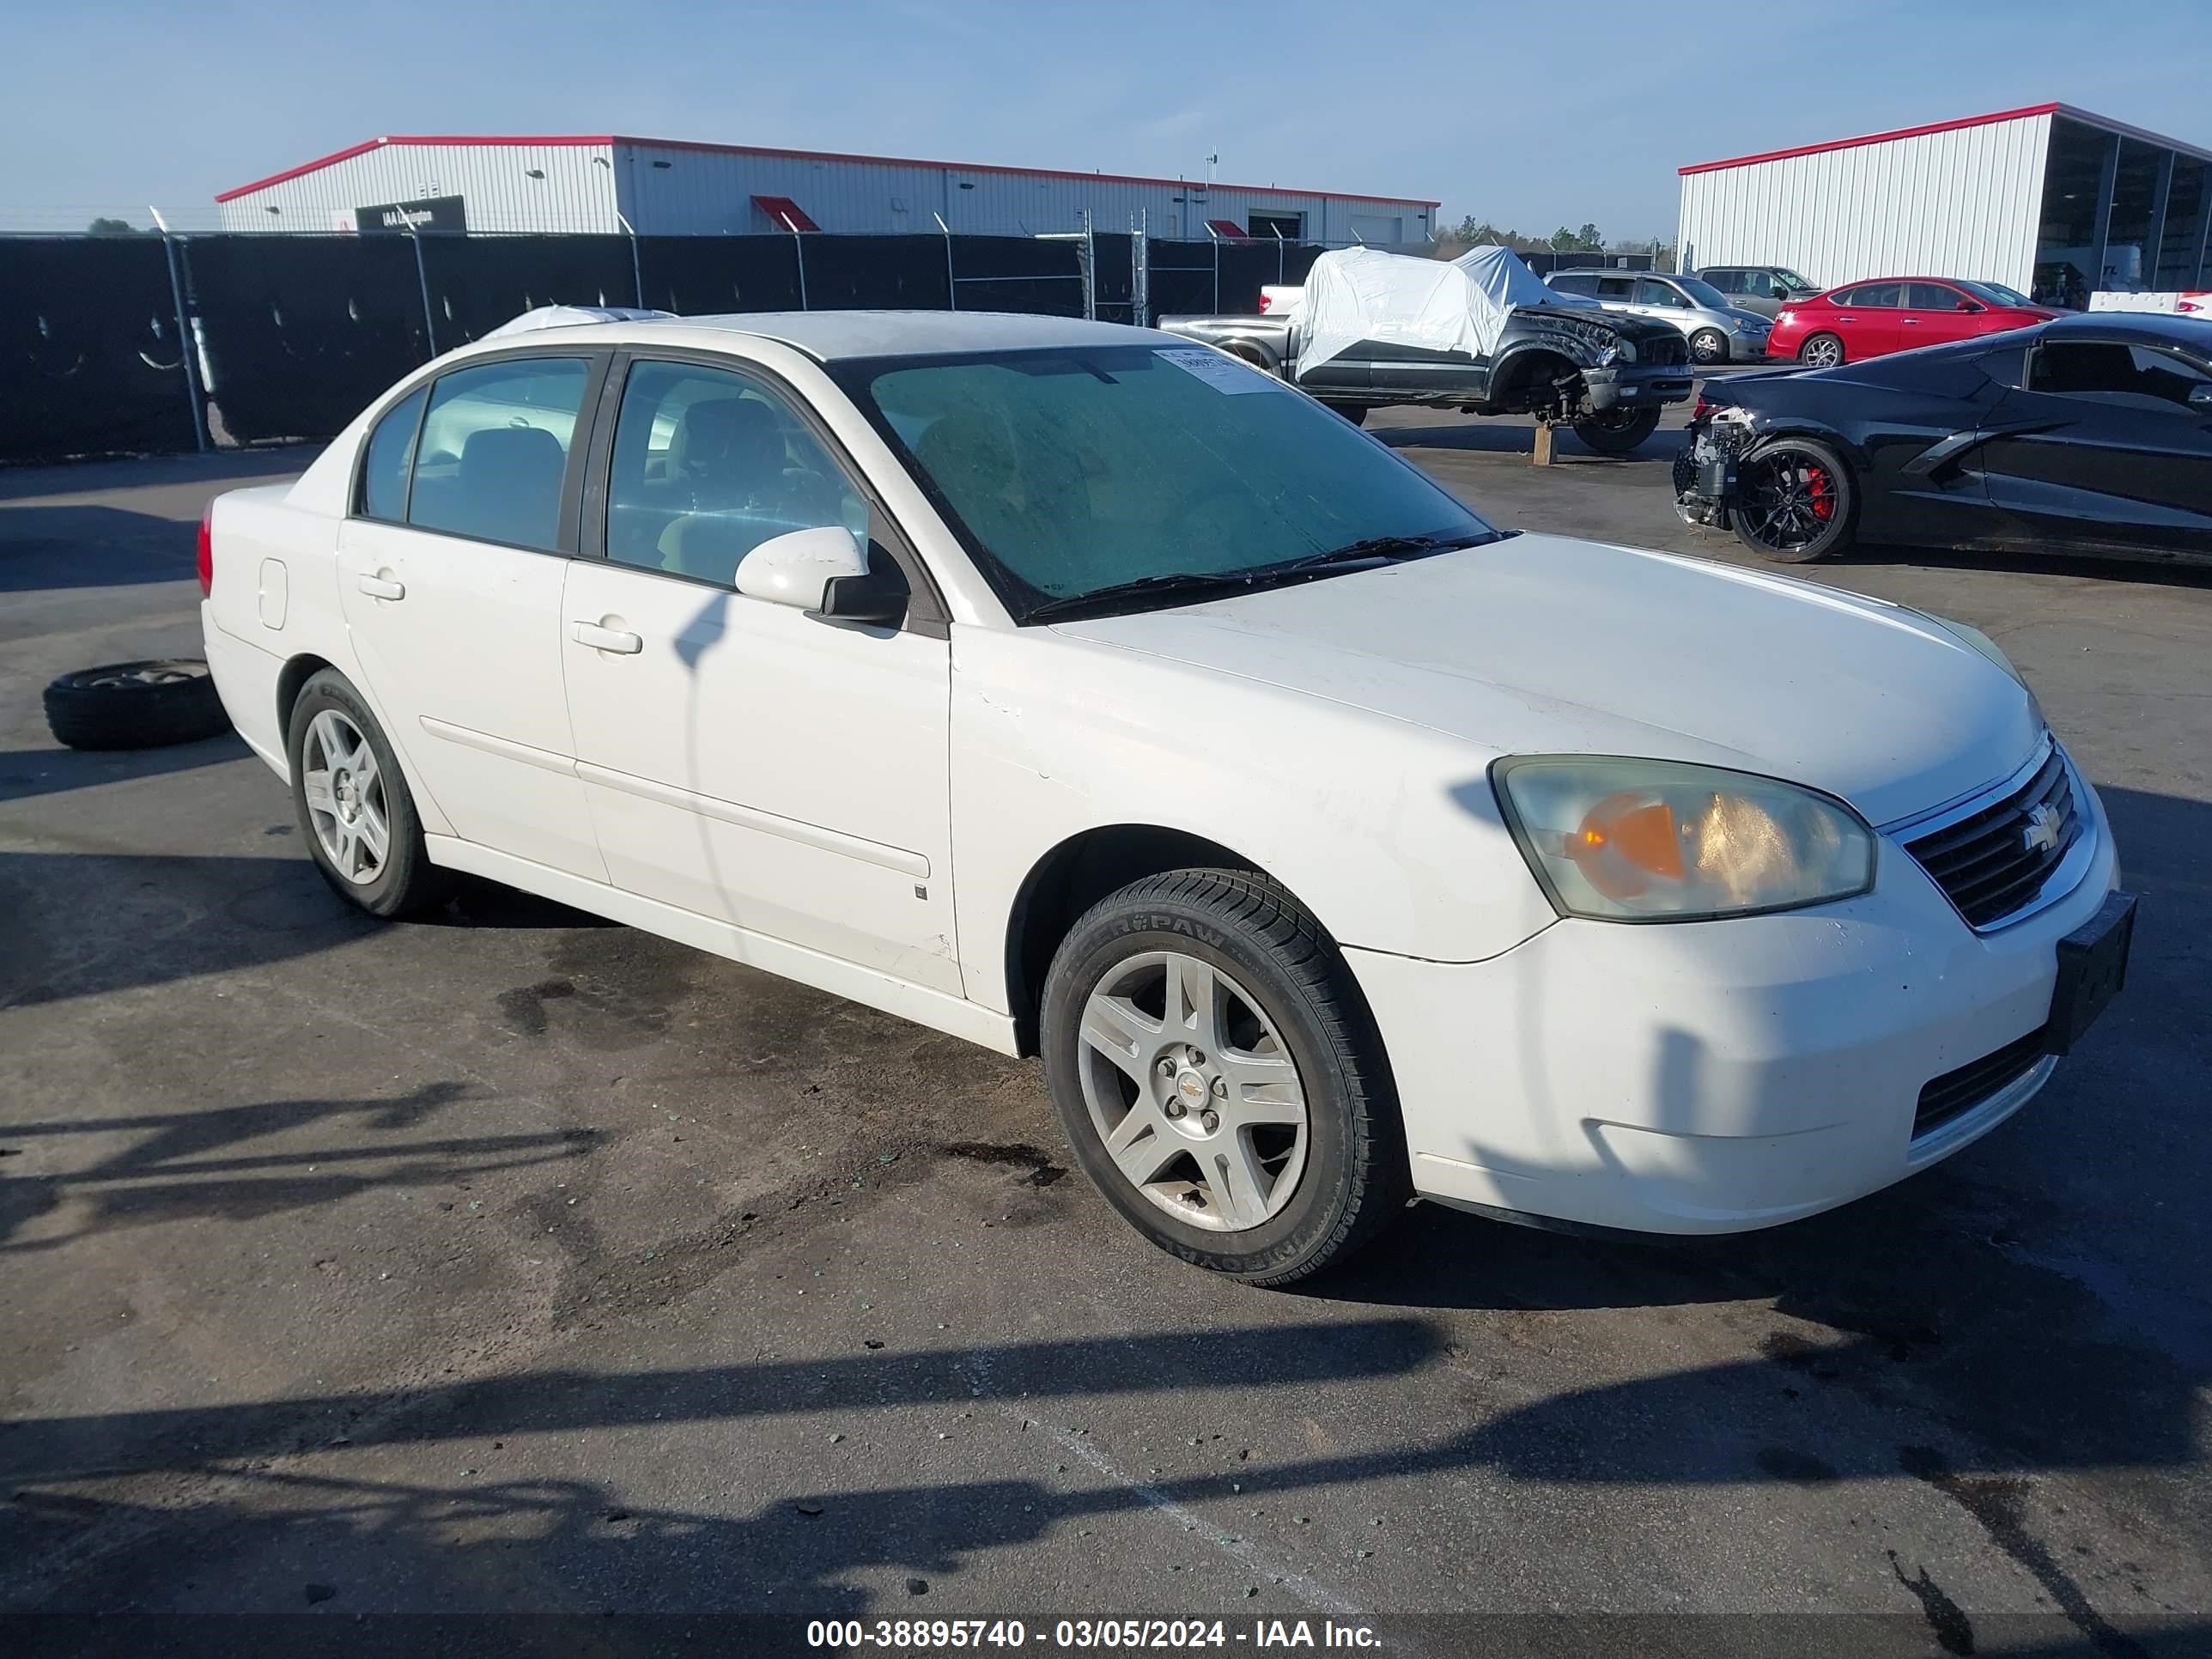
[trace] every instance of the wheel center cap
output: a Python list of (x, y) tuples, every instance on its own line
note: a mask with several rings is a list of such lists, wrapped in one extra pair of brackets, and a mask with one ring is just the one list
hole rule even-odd
[(1176, 1093), (1186, 1106), (1194, 1112), (1206, 1104), (1209, 1097), (1209, 1085), (1203, 1075), (1195, 1070), (1185, 1069), (1179, 1073), (1174, 1085)]

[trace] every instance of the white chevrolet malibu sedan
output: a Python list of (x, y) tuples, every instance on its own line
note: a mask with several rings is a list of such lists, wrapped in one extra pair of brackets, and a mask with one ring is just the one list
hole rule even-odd
[(440, 357), (368, 409), (293, 484), (225, 494), (202, 529), (206, 656), (238, 730), (289, 785), (312, 854), (337, 893), (381, 916), (435, 905), (453, 871), (495, 878), (1013, 1054), (1038, 1054), (1076, 1160), (1129, 1223), (1187, 1261), (1261, 1284), (1295, 1280), (1358, 1247), (1415, 1196), (1537, 1222), (1676, 1234), (1758, 1229), (1830, 1208), (1929, 1167), (2019, 1109), (2121, 983), (2132, 922), (2104, 811), (1998, 648), (1973, 630), (1881, 601), (1689, 558), (1494, 528), (1372, 437), (1267, 376), (1167, 334), (1033, 316), (842, 313), (581, 324), (496, 339)]

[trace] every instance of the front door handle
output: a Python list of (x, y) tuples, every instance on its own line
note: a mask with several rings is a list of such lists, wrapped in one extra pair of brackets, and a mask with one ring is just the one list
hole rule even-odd
[(385, 577), (364, 574), (356, 578), (359, 592), (375, 599), (394, 601), (404, 599), (406, 591), (404, 582)]
[(596, 623), (578, 620), (572, 622), (572, 637), (578, 643), (605, 652), (623, 654), (635, 654), (641, 651), (642, 641), (638, 634), (604, 627)]

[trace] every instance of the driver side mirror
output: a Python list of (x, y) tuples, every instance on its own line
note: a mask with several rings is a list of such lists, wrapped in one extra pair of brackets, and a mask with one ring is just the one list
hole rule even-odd
[(896, 627), (905, 617), (909, 597), (905, 582), (895, 571), (880, 573), (872, 567), (867, 550), (851, 531), (838, 525), (786, 532), (759, 544), (742, 558), (734, 574), (737, 591), (752, 598), (801, 609), (811, 617), (842, 627)]
[(1965, 313), (1977, 313), (1984, 311), (1987, 308), (1980, 303), (1971, 299), (1961, 299), (1954, 308), (1959, 312)]

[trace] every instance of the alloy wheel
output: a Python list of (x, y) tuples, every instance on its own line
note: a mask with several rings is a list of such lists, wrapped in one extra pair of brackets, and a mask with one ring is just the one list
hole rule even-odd
[(374, 751), (358, 726), (336, 708), (325, 708), (310, 723), (301, 750), (303, 792), (314, 834), (331, 866), (348, 881), (366, 887), (383, 873), (390, 850), (390, 816), (384, 781)]
[(1249, 991), (1220, 968), (1182, 952), (1158, 951), (1117, 963), (1086, 999), (1080, 1030), (1077, 1073), (1092, 1126), (1122, 1177), (1162, 1212), (1187, 1224), (1223, 1232), (1245, 1231), (1275, 1216), (1289, 1203), (1305, 1167), (1310, 1133), (1306, 1097), (1295, 1061), (1275, 1024)]
[(1760, 459), (1746, 470), (1739, 512), (1747, 534), (1761, 545), (1780, 553), (1808, 547), (1827, 532), (1835, 519), (1840, 499), (1835, 478), (1825, 465), (1800, 451), (1783, 451)]

